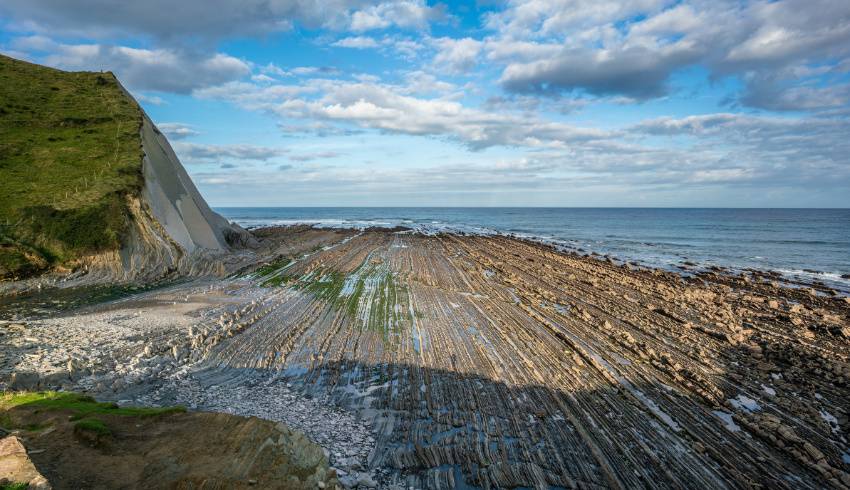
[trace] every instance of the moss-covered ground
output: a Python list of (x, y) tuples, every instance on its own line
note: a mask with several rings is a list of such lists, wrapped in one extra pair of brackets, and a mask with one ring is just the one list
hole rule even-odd
[(119, 407), (116, 403), (104, 402), (98, 402), (91, 397), (77, 393), (45, 391), (46, 392), (30, 392), (6, 393), (0, 396), (0, 410), (6, 411), (18, 407), (24, 407), (48, 410), (64, 410), (72, 412), (72, 418), (78, 420), (99, 414), (135, 417), (147, 417), (186, 412), (185, 408), (180, 406), (168, 407)]
[(6, 483), (0, 484), (0, 490), (26, 490), (30, 485), (26, 482), (14, 482), (12, 483)]

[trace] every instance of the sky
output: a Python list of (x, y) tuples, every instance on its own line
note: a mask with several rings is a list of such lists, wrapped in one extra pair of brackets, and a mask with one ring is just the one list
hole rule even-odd
[(106, 70), (114, 72), (166, 135), (199, 189), (212, 206), (627, 206), (702, 207), (850, 207), (850, 0), (727, 1), (723, 0), (487, 0), (437, 3), (420, 0), (148, 0), (141, 2), (95, 0), (3, 0), (0, 4), (0, 53), (66, 70)]

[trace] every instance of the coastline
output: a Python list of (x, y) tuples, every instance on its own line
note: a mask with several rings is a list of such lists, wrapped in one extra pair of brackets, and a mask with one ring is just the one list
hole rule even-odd
[[(584, 254), (593, 253), (619, 261), (671, 271), (704, 271), (720, 268), (736, 273), (759, 271), (775, 276), (791, 285), (800, 283), (834, 289), (850, 295), (850, 263), (844, 257), (850, 253), (850, 242), (841, 230), (844, 222), (850, 227), (850, 211), (837, 209), (810, 210), (606, 208), (222, 208), (217, 211), (246, 227), (308, 225), (320, 228), (348, 228), (353, 229), (406, 227), (424, 234), (448, 233), (509, 236), (534, 240)], [(811, 221), (804, 220), (805, 212), (816, 213)]]
[[(225, 409), (285, 422), (325, 446), (342, 482), (431, 486), (569, 486), (603, 482), (609, 487), (644, 485), (667, 487), (697, 482), (709, 486), (736, 486), (752, 479), (782, 486), (815, 487), (844, 478), (850, 454), (839, 438), (848, 430), (850, 305), (844, 296), (829, 297), (755, 278), (708, 271), (691, 277), (558, 250), (552, 246), (512, 237), (296, 228), (254, 230), (269, 245), (266, 265), (227, 279), (190, 281), (42, 320), (24, 318), (0, 340), (9, 359), (0, 372), (8, 387), (26, 382), (39, 386), (54, 383), (125, 403), (182, 404), (198, 409)], [(36, 373), (32, 377), (11, 379), (11, 371)]]

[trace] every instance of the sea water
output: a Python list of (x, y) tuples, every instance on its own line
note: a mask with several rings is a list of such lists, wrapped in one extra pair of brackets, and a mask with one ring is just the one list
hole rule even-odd
[(310, 208), (216, 208), (222, 215), (246, 227), (275, 225), (308, 224), (321, 227), (347, 227), (354, 228), (403, 226), (427, 233), (448, 231), (486, 234), (501, 233), (536, 239), (655, 267), (674, 268), (689, 262), (701, 267), (720, 266), (736, 270), (748, 268), (777, 271), (789, 278), (807, 281), (818, 280), (844, 291), (850, 290), (850, 280), (840, 276), (850, 274), (850, 209), (708, 209), (634, 208), (374, 208), (370, 207)]

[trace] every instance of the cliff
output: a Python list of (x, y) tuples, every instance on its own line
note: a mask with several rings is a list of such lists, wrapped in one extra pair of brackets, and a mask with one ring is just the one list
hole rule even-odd
[(254, 242), (249, 233), (213, 212), (198, 191), (164, 136), (112, 73), (65, 72), (0, 56), (0, 277), (7, 281), (0, 290), (24, 289), (45, 284), (80, 284), (151, 281), (174, 275), (224, 274), (237, 259), (233, 252)]

